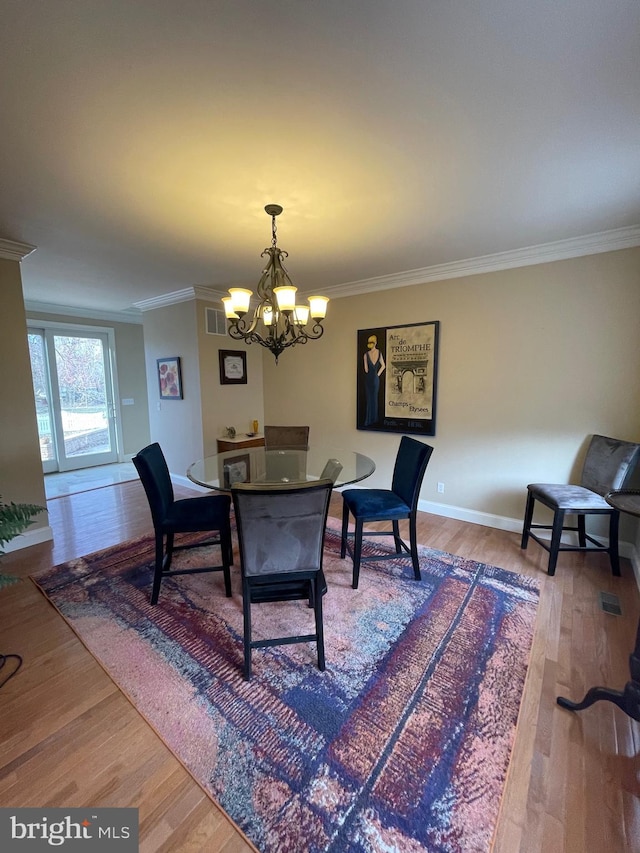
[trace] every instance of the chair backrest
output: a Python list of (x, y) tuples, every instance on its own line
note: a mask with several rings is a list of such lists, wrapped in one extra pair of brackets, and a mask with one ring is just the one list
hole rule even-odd
[(335, 484), (341, 471), (342, 471), (343, 467), (342, 463), (338, 460), (334, 458), (330, 458), (326, 463), (320, 476), (320, 479), (328, 478)]
[(154, 527), (160, 526), (165, 519), (168, 511), (174, 501), (174, 493), (172, 483), (166, 460), (160, 446), (157, 442), (149, 445), (138, 452), (132, 459), (141, 480), (147, 496), (152, 516)]
[(402, 499), (413, 511), (416, 509), (421, 485), (427, 465), (433, 451), (433, 447), (405, 436), (402, 436), (395, 463), (392, 482), (392, 491)]
[(325, 479), (294, 486), (262, 486), (255, 484), (237, 484), (231, 489), (236, 519), (242, 574), (248, 577), (264, 575), (317, 570), (321, 569), (324, 534), (332, 485), (331, 480)]
[(265, 425), (264, 430), (265, 445), (267, 449), (274, 448), (287, 448), (308, 449), (310, 426), (291, 426)]
[(595, 434), (592, 438), (585, 460), (581, 480), (581, 485), (603, 496), (612, 490), (621, 488), (624, 482), (634, 469), (640, 454), (640, 444), (628, 442)]

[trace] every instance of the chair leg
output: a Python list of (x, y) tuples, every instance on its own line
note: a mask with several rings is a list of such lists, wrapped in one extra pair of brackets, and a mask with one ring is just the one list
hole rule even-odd
[(164, 535), (158, 530), (155, 534), (155, 562), (153, 582), (150, 603), (153, 605), (157, 604), (163, 574), (165, 558), (164, 555)]
[(535, 498), (532, 493), (528, 490), (523, 528), (521, 544), (521, 549), (526, 549), (528, 544), (530, 530), (532, 522), (535, 502)]
[(229, 554), (232, 553), (232, 542), (230, 530), (221, 531), (220, 532), (220, 541), (221, 557), (223, 565), (223, 569), (225, 592), (226, 597), (232, 597), (230, 565), (232, 564), (229, 558)]
[(552, 535), (550, 547), (550, 553), (548, 567), (548, 575), (554, 575), (555, 573), (564, 522), (565, 510), (555, 510), (552, 529)]
[(349, 515), (349, 510), (346, 502), (343, 502), (342, 526), (341, 541), (341, 550), (340, 555), (341, 559), (345, 559), (346, 553), (347, 538)]
[(317, 641), (318, 667), (320, 671), (325, 671), (325, 654), (324, 643), (323, 620), (322, 598), (320, 572), (318, 572), (313, 582), (314, 596), (314, 607)]
[(585, 514), (578, 514), (577, 518), (578, 536), (579, 546), (585, 549), (587, 545), (586, 536), (586, 531)]
[(363, 521), (359, 519), (356, 519), (355, 524), (355, 529), (353, 555), (353, 569), (352, 588), (357, 589), (358, 588), (362, 546), (363, 536)]
[(245, 680), (250, 681), (252, 673), (251, 662), (251, 623), (250, 600), (250, 590), (248, 585), (243, 578), (243, 640), (244, 666), (243, 675)]
[(396, 553), (398, 554), (402, 553), (402, 541), (400, 535), (399, 523), (398, 520), (392, 520), (392, 526)]
[(619, 512), (616, 510), (611, 513), (610, 518), (609, 543), (609, 553), (613, 576), (621, 576), (619, 557)]
[(165, 559), (163, 569), (166, 572), (168, 572), (171, 566), (174, 549), (174, 538), (175, 538), (173, 533), (166, 534), (166, 548)]
[(409, 521), (410, 527), (410, 548), (415, 580), (420, 581), (421, 577), (417, 544), (417, 524), (416, 515), (412, 514)]

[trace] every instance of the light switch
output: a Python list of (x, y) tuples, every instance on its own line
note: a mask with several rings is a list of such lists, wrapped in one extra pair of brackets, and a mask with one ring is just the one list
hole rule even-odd
[(121, 402), (123, 406), (129, 406), (134, 405), (134, 398), (122, 398)]

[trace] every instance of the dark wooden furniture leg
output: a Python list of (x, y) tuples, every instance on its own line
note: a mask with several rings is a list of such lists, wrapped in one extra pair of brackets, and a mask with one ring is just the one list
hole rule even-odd
[(639, 620), (636, 638), (635, 649), (630, 655), (629, 664), (631, 680), (626, 683), (623, 691), (617, 691), (602, 687), (593, 687), (589, 689), (582, 701), (577, 703), (562, 697), (557, 697), (557, 703), (564, 708), (575, 711), (584, 709), (601, 700), (611, 701), (615, 704), (629, 716), (635, 720), (640, 722), (640, 622)]
[[(631, 680), (627, 682), (623, 690), (619, 691), (597, 686), (590, 689), (579, 704), (562, 697), (557, 697), (557, 702), (560, 706), (569, 710), (582, 710), (601, 700), (610, 701), (616, 705), (634, 720), (640, 721), (640, 619), (636, 635), (635, 647), (629, 658), (629, 665)], [(605, 496), (605, 500), (618, 512), (611, 515), (610, 544), (617, 541), (619, 512), (625, 512), (640, 518), (640, 489), (620, 489), (612, 491)], [(610, 554), (612, 567), (614, 575), (620, 575), (619, 558), (617, 546), (612, 544)]]

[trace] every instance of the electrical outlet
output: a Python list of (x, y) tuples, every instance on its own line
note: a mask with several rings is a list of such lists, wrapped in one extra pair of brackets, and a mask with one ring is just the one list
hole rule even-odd
[(445, 491), (445, 487), (444, 483), (438, 481), (437, 488), (438, 493), (444, 493)]

